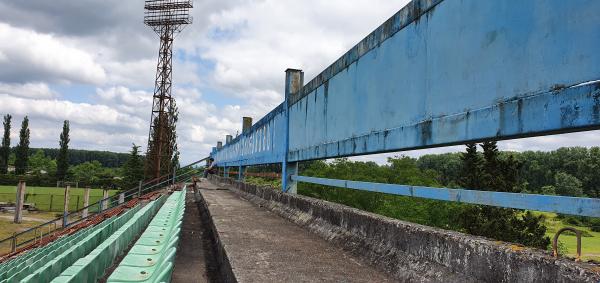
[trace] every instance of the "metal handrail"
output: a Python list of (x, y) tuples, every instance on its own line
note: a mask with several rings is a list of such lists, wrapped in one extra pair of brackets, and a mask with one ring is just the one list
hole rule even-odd
[[(13, 241), (12, 253), (14, 252), (18, 246), (24, 245), (36, 240), (36, 236), (21, 243), (17, 243), (17, 237), (30, 233), (30, 232), (52, 224), (56, 225), (56, 222), (64, 221), (66, 219), (70, 216), (81, 214), (85, 210), (97, 205), (100, 207), (97, 212), (69, 223), (68, 222), (59, 229), (55, 229), (51, 232), (55, 232), (81, 222), (101, 212), (114, 208), (114, 203), (119, 201), (118, 200), (119, 195), (124, 194), (125, 198), (138, 194), (140, 195), (166, 183), (174, 181), (195, 171), (194, 168), (179, 176), (175, 173), (171, 173), (143, 182), (140, 186), (143, 187), (167, 177), (166, 179), (148, 187), (141, 189), (139, 184), (136, 188), (133, 188), (118, 194), (101, 199), (96, 202), (72, 212), (70, 212), (62, 216), (18, 233), (15, 233), (11, 236), (4, 239), (0, 240), (0, 245), (1, 245), (8, 241)], [(179, 170), (193, 166), (208, 159), (209, 157), (204, 158), (179, 168)], [(102, 210), (102, 205), (104, 201), (110, 201), (107, 205), (107, 209)]]

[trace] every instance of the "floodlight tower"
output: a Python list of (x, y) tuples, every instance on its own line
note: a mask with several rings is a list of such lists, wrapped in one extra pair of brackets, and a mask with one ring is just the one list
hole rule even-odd
[(145, 0), (145, 9), (144, 24), (152, 28), (159, 36), (160, 43), (152, 110), (146, 159), (146, 177), (159, 178), (162, 173), (171, 173), (171, 160), (173, 153), (173, 124), (174, 124), (171, 93), (172, 79), (172, 51), (174, 36), (180, 32), (187, 25), (192, 23), (192, 18), (189, 14), (189, 10), (194, 7), (192, 1), (166, 0)]

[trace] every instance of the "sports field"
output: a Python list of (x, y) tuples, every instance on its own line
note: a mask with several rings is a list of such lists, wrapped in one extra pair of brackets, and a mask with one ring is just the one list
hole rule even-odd
[[(34, 204), (37, 209), (42, 211), (59, 212), (63, 212), (64, 194), (64, 188), (46, 187), (32, 187), (26, 186), (25, 204)], [(80, 188), (71, 188), (70, 193), (69, 210), (73, 211), (83, 207), (84, 202), (83, 197), (84, 189)], [(16, 198), (16, 186), (0, 186), (0, 202), (10, 202), (14, 203)], [(92, 204), (102, 199), (102, 189), (96, 189), (92, 188), (90, 192), (90, 198), (89, 203)], [(119, 191), (115, 190), (109, 190), (109, 195), (114, 195)]]

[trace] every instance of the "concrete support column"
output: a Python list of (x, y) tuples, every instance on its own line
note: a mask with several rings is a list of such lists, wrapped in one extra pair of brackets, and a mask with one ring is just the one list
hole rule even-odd
[(247, 133), (245, 132), (249, 131), (252, 126), (252, 121), (253, 121), (252, 117), (243, 117), (242, 133)]
[(120, 193), (118, 197), (118, 204), (123, 204), (125, 200), (125, 195), (124, 193)]
[(245, 166), (239, 166), (238, 169), (238, 181), (243, 181), (245, 176), (244, 175), (245, 172), (244, 172), (246, 168)]
[(17, 187), (15, 206), (15, 210), (14, 223), (20, 224), (22, 221), (23, 207), (26, 188), (26, 184), (24, 180), (20, 180)]
[(228, 178), (229, 176), (229, 167), (226, 167), (225, 165), (224, 170), (224, 177)]
[(289, 107), (292, 102), (293, 97), (299, 94), (303, 86), (304, 74), (301, 70), (293, 69), (286, 69), (285, 88), (285, 99), (284, 103), (286, 120), (284, 134), (285, 132), (284, 143), (284, 150), (285, 148), (284, 160), (282, 160), (282, 192), (297, 193), (297, 182), (290, 179), (292, 175), (298, 174), (298, 166), (297, 162), (291, 163), (288, 162), (290, 127)]
[(293, 181), (290, 176), (297, 175), (298, 173), (298, 162), (288, 162), (287, 165), (286, 172), (287, 176), (283, 176), (281, 177), (286, 179), (286, 183), (284, 188), (282, 183), (283, 191), (285, 192), (295, 194), (297, 193), (297, 181)]
[(108, 202), (109, 200), (107, 199), (109, 195), (108, 189), (103, 189), (103, 198), (102, 196), (103, 201), (101, 203), (101, 209), (102, 211), (107, 209), (108, 207)]
[(82, 213), (82, 217), (85, 218), (87, 217), (89, 212), (87, 207), (89, 206), (89, 199), (91, 187), (86, 187), (84, 190), (84, 197), (83, 204), (84, 208)]
[(63, 217), (63, 227), (66, 227), (68, 224), (69, 203), (70, 195), (70, 186), (68, 185), (66, 186), (65, 187), (64, 194), (64, 198)]

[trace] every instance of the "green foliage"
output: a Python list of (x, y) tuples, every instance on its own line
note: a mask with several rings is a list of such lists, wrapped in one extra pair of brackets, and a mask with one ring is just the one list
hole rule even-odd
[[(75, 149), (68, 149), (68, 156), (69, 164), (73, 166), (92, 161), (96, 160), (100, 162), (104, 167), (112, 168), (116, 168), (120, 167), (125, 163), (128, 158), (129, 154), (127, 153), (120, 153), (104, 151), (83, 150)], [(57, 159), (59, 154), (60, 150), (59, 148), (39, 148), (44, 151), (45, 155), (53, 159)], [(32, 150), (37, 150), (37, 148), (32, 148)]]
[(4, 130), (3, 134), (2, 143), (0, 149), (0, 174), (7, 174), (8, 170), (10, 150), (10, 141), (11, 121), (12, 117), (9, 113), (4, 116), (3, 126)]
[(560, 195), (573, 196), (578, 197), (583, 195), (582, 182), (575, 177), (567, 173), (561, 172), (557, 172), (554, 177), (555, 179), (555, 189), (556, 193)]
[[(545, 235), (546, 229), (541, 216), (535, 216), (529, 212), (519, 216), (516, 210), (511, 209), (476, 205), (468, 205), (460, 213), (459, 222), (462, 229), (471, 234), (542, 248), (546, 248), (550, 241)], [(519, 177), (519, 171), (522, 164), (511, 155), (506, 155), (502, 158), (495, 142), (484, 142), (481, 146), (483, 150), (483, 159), (479, 158), (476, 145), (472, 144), (467, 145), (467, 152), (463, 154), (463, 175), (461, 179), (461, 185), (468, 188), (479, 184), (481, 190), (511, 192), (520, 192)]]
[(422, 170), (432, 170), (438, 173), (437, 179), (441, 185), (448, 187), (457, 187), (457, 180), (461, 177), (462, 162), (460, 153), (447, 153), (443, 154), (430, 154), (422, 156), (417, 160), (418, 167)]
[(56, 160), (51, 159), (44, 154), (43, 150), (38, 149), (29, 159), (29, 167), (30, 171), (34, 174), (44, 174), (54, 175), (57, 169), (57, 164)]
[(63, 129), (60, 135), (60, 142), (59, 140), (60, 149), (58, 155), (56, 159), (57, 166), (56, 175), (57, 179), (64, 180), (68, 172), (69, 165), (68, 144), (70, 140), (69, 135), (70, 128), (69, 121), (65, 120), (63, 125)]
[[(174, 99), (172, 99), (170, 106), (167, 112), (161, 113), (152, 121), (151, 136), (146, 158), (145, 171), (145, 175), (148, 180), (172, 173), (177, 167), (174, 162), (179, 162), (177, 143), (177, 139), (176, 124), (178, 120), (178, 108)], [(165, 141), (165, 144), (161, 144), (161, 141)]]
[(112, 187), (115, 183), (115, 177), (119, 176), (117, 170), (110, 168), (102, 167), (101, 163), (97, 161), (93, 161), (91, 162), (86, 162), (79, 165), (70, 167), (69, 171), (69, 175), (73, 176), (73, 179), (70, 181), (75, 181), (80, 182), (79, 187), (87, 186)]
[(139, 153), (139, 149), (140, 147), (133, 144), (130, 154), (129, 158), (122, 168), (123, 175), (122, 186), (126, 189), (130, 189), (138, 186), (139, 181), (144, 179), (144, 163), (142, 158)]
[(18, 175), (22, 175), (26, 173), (28, 169), (27, 167), (28, 163), (29, 155), (30, 133), (29, 126), (29, 120), (27, 116), (25, 116), (22, 123), (20, 133), (20, 139), (19, 143), (16, 148), (15, 173)]
[[(330, 187), (304, 183), (300, 183), (297, 191), (301, 194), (343, 204), (364, 210), (399, 219), (426, 225), (456, 230), (457, 216), (462, 205), (448, 202), (420, 199), (387, 194)], [(346, 159), (337, 159), (332, 162), (315, 161), (309, 162), (301, 166), (302, 175), (309, 176), (384, 183), (431, 186), (439, 186), (437, 174), (432, 170), (420, 170), (415, 159), (403, 156), (388, 159), (388, 165), (380, 166), (373, 162), (366, 162), (350, 161)]]
[[(600, 147), (585, 148), (581, 147), (569, 147), (547, 152), (536, 151), (514, 152), (499, 152), (501, 160), (510, 156), (520, 163), (518, 177), (521, 181), (515, 190), (520, 191), (524, 189), (529, 193), (548, 194), (552, 191), (543, 192), (545, 186), (555, 186), (555, 175), (559, 172), (566, 173), (580, 180), (583, 195), (590, 197), (600, 197), (600, 151)], [(430, 169), (437, 172), (439, 182), (446, 187), (454, 187), (458, 184), (471, 183), (464, 180), (458, 181), (461, 177), (461, 154), (456, 153), (437, 155), (425, 155), (417, 160), (419, 168), (423, 170)], [(562, 195), (573, 195), (573, 192), (566, 192)], [(467, 188), (476, 188), (480, 186), (467, 186)], [(562, 193), (554, 192), (561, 195)]]
[(540, 194), (549, 195), (556, 195), (556, 188), (554, 186), (550, 185), (546, 186), (543, 186), (539, 192)]

